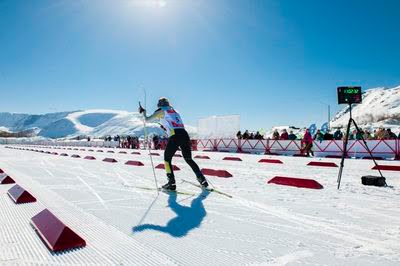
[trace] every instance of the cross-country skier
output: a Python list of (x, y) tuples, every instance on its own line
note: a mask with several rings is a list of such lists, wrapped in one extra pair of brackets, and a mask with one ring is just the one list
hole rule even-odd
[(179, 114), (170, 104), (167, 98), (162, 97), (159, 100), (157, 105), (158, 109), (149, 117), (146, 116), (146, 110), (139, 105), (139, 113), (143, 113), (146, 122), (152, 122), (159, 121), (169, 137), (167, 145), (164, 154), (165, 168), (168, 179), (168, 183), (162, 186), (163, 189), (176, 191), (176, 184), (172, 166), (172, 159), (179, 147), (181, 149), (183, 157), (195, 173), (198, 181), (202, 187), (207, 188), (208, 184), (204, 176), (196, 163), (192, 158), (191, 147), (191, 142), (188, 134), (184, 127), (183, 122)]

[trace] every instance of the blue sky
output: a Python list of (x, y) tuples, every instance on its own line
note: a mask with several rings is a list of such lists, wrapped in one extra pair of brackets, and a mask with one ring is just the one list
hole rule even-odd
[(198, 118), (214, 115), (241, 114), (242, 128), (254, 129), (268, 128), (274, 125), (308, 125), (312, 122), (323, 123), (327, 118), (326, 104), (331, 104), (333, 112), (339, 109), (336, 103), (336, 87), (340, 85), (360, 85), (364, 88), (400, 86), (400, 23), (398, 17), (400, 1), (336, 1), (198, 0), (145, 0), (141, 1), (129, 0), (73, 0), (0, 0), (0, 79), (1, 111), (39, 113), (95, 108), (104, 108), (137, 111), (137, 101), (144, 98), (143, 87), (147, 90), (148, 110), (162, 96), (167, 96), (181, 113), (186, 123), (196, 125)]

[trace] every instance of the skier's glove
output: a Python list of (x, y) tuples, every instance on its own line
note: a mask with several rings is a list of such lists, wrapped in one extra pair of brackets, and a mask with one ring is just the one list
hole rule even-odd
[(138, 112), (141, 114), (146, 112), (146, 110), (142, 107), (140, 103), (139, 104)]

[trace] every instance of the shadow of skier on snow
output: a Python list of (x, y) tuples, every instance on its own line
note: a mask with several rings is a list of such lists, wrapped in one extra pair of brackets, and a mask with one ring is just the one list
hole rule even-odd
[(186, 236), (188, 232), (196, 228), (199, 228), (203, 220), (207, 214), (203, 204), (203, 200), (207, 198), (210, 193), (209, 191), (203, 191), (197, 198), (193, 199), (190, 206), (186, 206), (180, 205), (177, 201), (177, 193), (169, 193), (168, 203), (170, 208), (178, 215), (172, 219), (164, 226), (157, 225), (153, 224), (145, 224), (136, 226), (132, 228), (133, 233), (140, 232), (147, 230), (154, 230), (162, 232), (170, 235), (177, 238)]

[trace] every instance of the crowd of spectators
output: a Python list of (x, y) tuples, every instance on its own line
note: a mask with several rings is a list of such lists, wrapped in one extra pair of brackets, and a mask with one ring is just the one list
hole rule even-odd
[[(282, 129), (280, 133), (276, 128), (270, 137), (263, 136), (258, 130), (256, 133), (250, 132), (247, 130), (243, 133), (239, 130), (236, 135), (237, 139), (252, 140), (252, 139), (259, 140), (267, 139), (278, 140), (302, 140), (305, 136), (295, 135), (292, 129), (288, 133), (286, 129)], [(385, 129), (382, 127), (378, 128), (378, 129), (371, 131), (367, 129), (361, 129), (360, 128), (361, 132), (357, 132), (357, 130), (352, 130), (349, 136), (349, 140), (361, 140), (363, 136), (364, 140), (381, 140), (400, 139), (400, 132), (398, 136), (392, 132), (390, 128)], [(338, 128), (332, 134), (329, 130), (325, 132), (321, 130), (317, 130), (312, 137), (313, 141), (334, 140), (344, 140), (346, 136), (342, 130)]]

